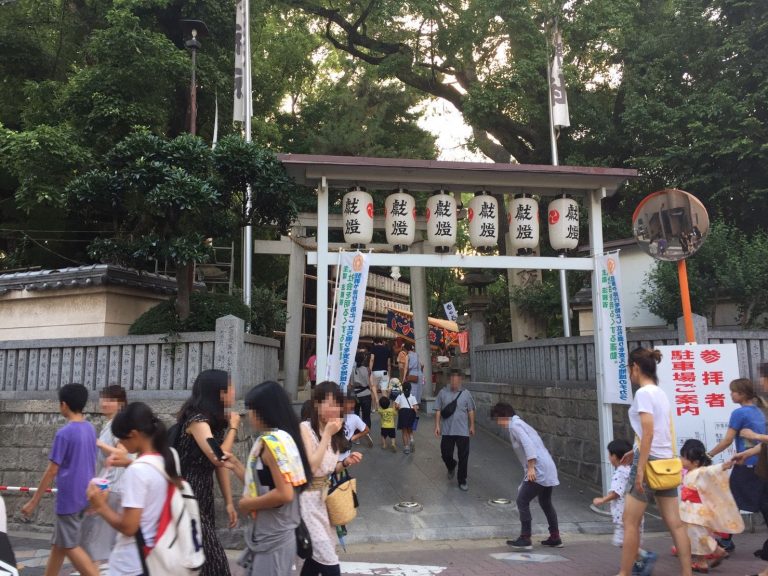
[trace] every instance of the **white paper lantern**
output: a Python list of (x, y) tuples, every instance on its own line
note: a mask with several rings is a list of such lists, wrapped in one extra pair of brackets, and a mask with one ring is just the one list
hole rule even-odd
[(343, 196), (342, 203), (342, 210), (345, 242), (355, 247), (363, 247), (371, 242), (373, 234), (373, 219), (374, 209), (372, 196), (363, 189), (358, 187), (351, 190)]
[(392, 245), (395, 252), (405, 252), (415, 239), (416, 219), (416, 207), (414, 198), (402, 190), (388, 196), (385, 202), (385, 218), (386, 236), (388, 244)]
[(476, 192), (475, 197), (470, 201), (468, 211), (470, 241), (473, 247), (481, 252), (490, 252), (497, 246), (499, 235), (499, 220), (498, 201), (486, 191)]
[(515, 249), (518, 255), (529, 254), (539, 245), (539, 229), (538, 204), (536, 200), (529, 196), (521, 195), (515, 197), (511, 202), (508, 214), (509, 230), (509, 236), (512, 248)]
[(548, 224), (549, 238), (552, 248), (558, 251), (574, 250), (577, 246), (579, 241), (579, 208), (577, 203), (574, 199), (564, 197), (553, 200), (548, 207)]
[(439, 190), (428, 199), (426, 210), (427, 236), (428, 243), (434, 246), (437, 253), (447, 253), (455, 245), (457, 236), (457, 203), (453, 196), (443, 190)]

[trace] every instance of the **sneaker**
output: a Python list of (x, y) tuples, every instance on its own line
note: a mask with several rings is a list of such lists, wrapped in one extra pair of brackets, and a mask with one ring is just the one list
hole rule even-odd
[(562, 540), (558, 537), (559, 538), (554, 538), (551, 536), (545, 540), (540, 542), (543, 546), (555, 548), (562, 548), (563, 546)]
[(465, 483), (461, 484), (459, 484), (459, 488), (460, 490), (465, 492), (469, 490), (468, 485)]
[(447, 473), (448, 479), (452, 479), (451, 480), (455, 477), (456, 470), (456, 468), (454, 465), (454, 468), (448, 470)]
[(513, 548), (519, 550), (532, 550), (532, 543), (530, 538), (521, 536), (514, 540), (507, 540), (506, 543)]
[(407, 446), (404, 450), (405, 455), (406, 454), (410, 454), (411, 452), (410, 448), (408, 447)]
[(397, 448), (394, 444), (390, 446), (390, 448), (391, 452), (396, 453), (397, 453)]
[(715, 538), (717, 544), (727, 552), (733, 552), (735, 549), (735, 544), (732, 538)]
[[(655, 564), (658, 558), (658, 554), (648, 551), (646, 553), (640, 562), (636, 562), (635, 564), (641, 564), (641, 568), (637, 574), (637, 576), (651, 576)], [(633, 567), (633, 576), (635, 573)]]
[(374, 444), (374, 443), (369, 433), (365, 437), (365, 439), (366, 443), (369, 448), (373, 448)]

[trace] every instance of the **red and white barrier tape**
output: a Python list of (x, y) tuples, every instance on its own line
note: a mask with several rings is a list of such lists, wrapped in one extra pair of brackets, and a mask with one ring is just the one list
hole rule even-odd
[[(4, 486), (0, 486), (0, 492), (6, 491), (9, 492), (28, 492), (30, 493), (39, 491), (38, 489), (33, 487), (24, 487)], [(44, 491), (47, 493), (56, 493), (57, 489), (53, 488), (49, 488)]]

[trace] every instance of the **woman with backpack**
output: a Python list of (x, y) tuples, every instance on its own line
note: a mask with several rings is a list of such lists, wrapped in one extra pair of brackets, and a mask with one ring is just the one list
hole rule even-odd
[(165, 469), (165, 473), (174, 483), (181, 484), (173, 455), (168, 445), (166, 428), (147, 405), (141, 402), (133, 402), (115, 416), (111, 424), (112, 433), (129, 453), (137, 454), (137, 460), (127, 468), (121, 480), (122, 512), (118, 513), (108, 505), (109, 492), (94, 484), (89, 485), (87, 493), (92, 509), (118, 532), (116, 543), (109, 557), (109, 576), (141, 576), (143, 571), (135, 536), (140, 529), (146, 546), (150, 548), (154, 546), (165, 501), (164, 495), (168, 493), (168, 479), (158, 468)]
[(226, 506), (230, 529), (237, 525), (237, 513), (234, 506), (230, 482), (230, 472), (223, 461), (219, 460), (209, 444), (209, 439), (213, 439), (225, 453), (231, 452), (236, 438), (241, 416), (230, 409), (234, 402), (234, 388), (227, 372), (213, 369), (201, 372), (193, 384), (192, 397), (186, 401), (178, 415), (179, 432), (174, 446), (179, 453), (182, 474), (191, 486), (198, 500), (202, 523), (202, 538), (206, 561), (199, 576), (230, 576), (229, 562), (223, 547), (216, 534), (213, 477), (215, 472)]
[(227, 463), (244, 484), (243, 496), (238, 503), (239, 512), (249, 519), (245, 531), (246, 549), (239, 562), (246, 570), (246, 576), (283, 576), (290, 573), (297, 553), (297, 529), (300, 525), (299, 492), (304, 490), (312, 474), (304, 448), (298, 422), (287, 394), (277, 382), (267, 381), (252, 388), (246, 396), (245, 401), (251, 426), (259, 435), (250, 452), (245, 466), (229, 453)]
[(300, 423), (301, 435), (312, 472), (311, 485), (300, 495), (301, 514), (312, 539), (312, 557), (305, 560), (300, 576), (336, 576), (341, 575), (339, 561), (336, 551), (336, 528), (331, 525), (325, 503), (325, 499), (329, 484), (329, 477), (333, 472), (340, 473), (350, 466), (357, 464), (362, 460), (362, 453), (353, 452), (341, 461), (338, 461), (339, 454), (346, 449), (347, 442), (344, 435), (342, 411), (344, 403), (343, 395), (337, 384), (327, 381), (317, 385), (313, 391), (310, 420)]
[(371, 410), (374, 391), (372, 393), (370, 374), (366, 359), (366, 354), (363, 352), (357, 352), (355, 359), (355, 368), (351, 378), (352, 391), (356, 400), (354, 413), (361, 418), (367, 427), (371, 428)]

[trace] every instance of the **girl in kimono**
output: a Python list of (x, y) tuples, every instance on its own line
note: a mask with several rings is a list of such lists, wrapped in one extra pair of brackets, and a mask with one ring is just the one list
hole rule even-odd
[(695, 572), (707, 573), (709, 569), (718, 565), (728, 554), (716, 541), (714, 532), (722, 532), (732, 534), (741, 533), (744, 529), (743, 521), (729, 487), (729, 470), (733, 465), (732, 461), (713, 466), (702, 442), (694, 438), (685, 442), (680, 451), (681, 462), (687, 472), (684, 477), (681, 493), (680, 517), (686, 523), (691, 546), (692, 568)]

